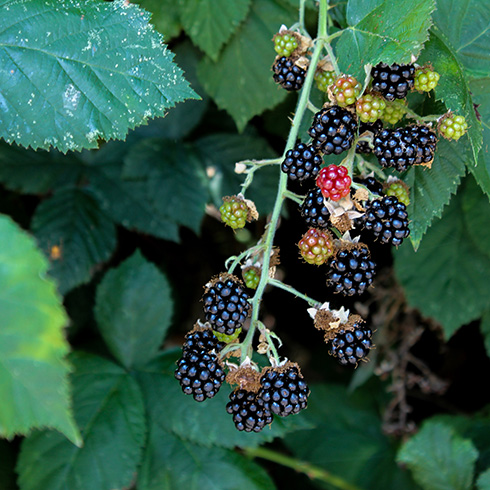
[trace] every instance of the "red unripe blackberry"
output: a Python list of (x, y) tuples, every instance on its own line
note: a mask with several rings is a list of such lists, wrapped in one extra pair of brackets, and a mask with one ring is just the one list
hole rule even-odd
[(350, 176), (348, 174), (348, 169), (343, 166), (339, 166), (332, 164), (327, 167), (321, 169), (316, 180), (316, 184), (321, 190), (324, 197), (329, 198), (334, 201), (337, 201), (349, 194), (352, 181)]
[(225, 374), (219, 362), (216, 354), (203, 350), (192, 350), (184, 351), (182, 356), (177, 363), (177, 368), (174, 374), (175, 378), (179, 380), (183, 392), (188, 395), (192, 395), (196, 401), (201, 402), (216, 395), (225, 379)]
[(304, 219), (307, 225), (314, 228), (327, 228), (330, 224), (330, 213), (324, 203), (324, 197), (320, 188), (316, 187), (308, 192), (308, 193), (300, 208), (301, 215)]
[(233, 421), (237, 430), (248, 432), (259, 432), (267, 425), (273, 422), (273, 417), (270, 410), (266, 409), (263, 400), (259, 398), (256, 393), (242, 389), (239, 389), (232, 392), (229, 397), (230, 401), (226, 404), (226, 411), (233, 416)]
[(301, 89), (305, 80), (306, 71), (295, 64), (295, 59), (282, 56), (274, 62), (272, 68), (274, 81), (279, 84), (285, 89), (289, 91), (296, 91)]
[(345, 107), (354, 104), (359, 96), (362, 90), (362, 86), (355, 77), (348, 75), (343, 75), (337, 79), (331, 87), (332, 93), (335, 98), (336, 102), (340, 107)]
[[(359, 136), (363, 135), (368, 131), (371, 133), (373, 138), (379, 131), (383, 129), (383, 124), (380, 118), (372, 123), (368, 123), (360, 122), (359, 129)], [(356, 148), (356, 153), (371, 154), (373, 151), (371, 147), (367, 141), (358, 141)]]
[(390, 101), (397, 99), (401, 99), (405, 98), (414, 85), (414, 79), (415, 69), (413, 65), (404, 65), (396, 63), (390, 66), (384, 63), (380, 63), (372, 68), (371, 74), (372, 78), (372, 87), (373, 91), (380, 93), (384, 98)]
[(336, 293), (341, 293), (346, 296), (359, 295), (363, 293), (371, 284), (375, 275), (376, 264), (370, 258), (369, 250), (365, 244), (360, 244), (350, 249), (342, 249), (338, 251), (336, 256), (328, 262), (329, 269), (327, 276), (327, 285), (333, 287)]
[(301, 255), (307, 263), (318, 265), (323, 265), (334, 252), (333, 239), (329, 232), (314, 228), (310, 228), (303, 236), (298, 245)]
[(347, 109), (342, 108), (337, 105), (322, 109), (314, 116), (313, 123), (308, 132), (313, 139), (312, 144), (322, 152), (327, 155), (332, 154), (339, 154), (347, 150), (351, 147), (354, 140), (357, 128), (357, 120), (355, 115)]
[(239, 279), (230, 276), (221, 280), (217, 280), (211, 283), (207, 288), (203, 296), (204, 310), (206, 321), (210, 323), (213, 330), (226, 335), (233, 335), (237, 329), (241, 328), (247, 316), (250, 305), (248, 302), (249, 295), (244, 291), (243, 284)]
[(258, 393), (257, 398), (262, 400), (265, 408), (270, 410), (273, 413), (282, 417), (292, 414), (296, 414), (307, 407), (307, 402), (309, 391), (307, 384), (298, 369), (296, 365), (292, 364), (283, 370), (277, 369), (269, 369), (262, 376), (260, 380), (261, 387)]
[(287, 151), (284, 161), (282, 162), (281, 169), (283, 172), (287, 173), (290, 180), (294, 181), (296, 180), (302, 182), (316, 177), (323, 162), (322, 155), (315, 149), (313, 145), (308, 145), (301, 142), (297, 142), (293, 149)]
[(345, 365), (351, 364), (357, 367), (358, 362), (364, 360), (373, 346), (371, 339), (372, 334), (372, 330), (362, 322), (356, 322), (351, 329), (340, 329), (336, 334), (336, 336), (332, 339), (329, 354), (335, 356), (338, 360), (340, 364)]
[(399, 202), (395, 196), (385, 196), (381, 199), (373, 200), (367, 207), (364, 216), (361, 218), (365, 229), (369, 231), (383, 244), (391, 244), (398, 247), (410, 234), (408, 216), (405, 204)]

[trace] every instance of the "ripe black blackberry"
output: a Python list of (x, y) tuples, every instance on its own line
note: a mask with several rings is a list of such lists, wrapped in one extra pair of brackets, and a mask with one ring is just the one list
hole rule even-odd
[(265, 372), (260, 379), (261, 387), (258, 393), (257, 397), (263, 401), (265, 408), (269, 410), (273, 413), (282, 417), (292, 414), (296, 414), (307, 407), (307, 400), (309, 393), (308, 386), (296, 365), (290, 364), (284, 370), (270, 369)]
[(354, 113), (335, 105), (328, 108), (321, 109), (314, 117), (313, 123), (308, 132), (313, 139), (312, 144), (322, 152), (327, 155), (334, 153), (339, 154), (349, 149), (353, 143), (357, 128), (357, 119)]
[(233, 335), (237, 329), (241, 328), (247, 316), (250, 305), (248, 302), (249, 295), (245, 292), (242, 281), (235, 276), (225, 275), (213, 281), (207, 287), (203, 296), (204, 310), (206, 321), (210, 323), (213, 330), (226, 335)]
[(310, 227), (315, 228), (327, 228), (330, 224), (330, 213), (324, 204), (324, 198), (320, 188), (316, 187), (309, 191), (300, 208), (301, 215), (305, 220), (306, 224)]
[(409, 222), (405, 204), (399, 202), (397, 196), (385, 196), (381, 199), (373, 200), (368, 206), (362, 219), (364, 229), (370, 231), (383, 244), (391, 244), (398, 247), (403, 241), (403, 239), (408, 237), (410, 233), (408, 226)]
[(211, 328), (201, 328), (190, 331), (185, 337), (185, 340), (183, 346), (183, 356), (193, 351), (204, 351), (208, 353), (213, 350), (218, 353), (225, 346), (225, 342), (220, 342), (214, 334)]
[(381, 183), (377, 181), (374, 177), (370, 177), (362, 178), (356, 177), (355, 179), (354, 177), (354, 182), (364, 185), (366, 188), (374, 194), (379, 195), (383, 195), (383, 187)]
[[(383, 128), (383, 124), (380, 118), (373, 123), (366, 123), (360, 122), (359, 129), (359, 134), (360, 136), (367, 131), (369, 131), (373, 134), (373, 138)], [(356, 153), (361, 154), (371, 154), (373, 150), (372, 149), (367, 141), (359, 141), (356, 146)]]
[(274, 81), (279, 84), (285, 89), (289, 91), (296, 91), (301, 89), (305, 80), (306, 71), (295, 64), (295, 59), (283, 56), (275, 61), (272, 67)]
[(372, 334), (372, 330), (362, 322), (356, 322), (351, 329), (340, 329), (332, 340), (330, 347), (329, 354), (336, 357), (341, 365), (351, 365), (357, 366), (358, 362), (364, 360), (373, 346), (371, 339)]
[(351, 248), (340, 249), (335, 257), (328, 263), (329, 269), (327, 276), (327, 285), (333, 287), (336, 293), (341, 293), (346, 296), (359, 295), (363, 293), (371, 284), (375, 275), (376, 264), (370, 259), (370, 255), (368, 247), (361, 243)]
[(289, 179), (293, 181), (296, 180), (302, 182), (316, 177), (320, 169), (323, 159), (316, 149), (312, 145), (308, 145), (299, 141), (296, 144), (293, 149), (287, 151), (285, 158), (281, 166), (281, 170), (287, 174)]
[(417, 151), (416, 164), (422, 164), (431, 162), (434, 156), (437, 144), (437, 137), (434, 131), (432, 131), (427, 125), (412, 125), (407, 127), (407, 129), (411, 134), (417, 146)]
[(183, 392), (188, 395), (192, 395), (196, 401), (201, 402), (216, 395), (225, 379), (225, 374), (215, 353), (200, 350), (189, 350), (183, 354), (177, 363), (177, 368), (174, 374), (175, 378), (179, 380)]
[(238, 431), (253, 432), (259, 432), (267, 425), (273, 422), (273, 417), (270, 411), (265, 408), (263, 400), (257, 397), (256, 393), (242, 389), (239, 389), (232, 392), (229, 397), (230, 401), (226, 406), (226, 411), (233, 416), (233, 420)]
[(411, 166), (421, 161), (419, 156), (419, 148), (417, 138), (417, 133), (408, 128), (384, 129), (377, 133), (373, 140), (374, 149), (373, 152), (377, 158), (379, 163), (384, 167), (391, 167), (401, 172), (405, 171)]
[(401, 99), (405, 98), (414, 85), (414, 79), (415, 69), (413, 65), (394, 64), (390, 66), (384, 63), (380, 63), (371, 69), (372, 82), (372, 90), (379, 93), (387, 100), (392, 101), (395, 99)]

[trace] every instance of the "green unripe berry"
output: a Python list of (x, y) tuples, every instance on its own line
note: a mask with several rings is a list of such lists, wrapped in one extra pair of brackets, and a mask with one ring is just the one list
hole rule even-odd
[(367, 123), (373, 123), (377, 120), (381, 118), (384, 112), (386, 105), (385, 100), (381, 97), (376, 96), (371, 94), (367, 94), (360, 98), (356, 102), (356, 111), (361, 121)]
[(221, 216), (221, 220), (227, 225), (234, 229), (243, 228), (246, 224), (249, 211), (247, 205), (245, 201), (236, 197), (237, 196), (232, 196), (224, 199), (223, 205), (219, 209)]
[(245, 283), (248, 288), (252, 289), (256, 289), (259, 283), (260, 279), (260, 269), (259, 269), (255, 267), (252, 267), (245, 269), (242, 274)]
[(320, 71), (315, 74), (314, 78), (316, 82), (317, 88), (321, 91), (327, 93), (329, 88), (335, 81), (335, 71)]
[(438, 128), (440, 133), (447, 139), (451, 140), (457, 140), (464, 135), (467, 129), (468, 125), (464, 117), (457, 115), (453, 114), (449, 114), (441, 120), (440, 124)]
[(415, 90), (423, 92), (428, 92), (436, 87), (441, 76), (431, 68), (433, 67), (422, 67), (415, 70), (414, 81), (414, 86)]
[(293, 52), (298, 48), (298, 41), (293, 34), (286, 33), (282, 35), (276, 35), (274, 39), (274, 48), (277, 54), (280, 56), (290, 57)]
[(226, 335), (213, 330), (213, 332), (217, 339), (221, 342), (228, 344), (233, 342), (237, 339), (243, 329), (240, 326), (234, 333), (230, 335)]
[(403, 117), (406, 111), (402, 105), (407, 105), (406, 99), (402, 99), (404, 100), (390, 102), (386, 101), (386, 106), (381, 117), (382, 121), (392, 124), (397, 124)]
[(400, 202), (408, 206), (410, 202), (409, 191), (409, 187), (402, 181), (398, 180), (389, 184), (384, 193), (389, 196), (393, 196), (397, 198), (399, 202)]
[(362, 89), (362, 85), (352, 76), (340, 76), (334, 83), (332, 89), (332, 93), (334, 97), (337, 104), (341, 107), (346, 107), (355, 103), (360, 94)]

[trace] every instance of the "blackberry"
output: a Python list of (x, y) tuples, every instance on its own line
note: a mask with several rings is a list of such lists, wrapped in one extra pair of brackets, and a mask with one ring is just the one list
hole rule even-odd
[(330, 224), (330, 213), (324, 203), (324, 198), (321, 189), (316, 187), (308, 192), (308, 193), (300, 208), (302, 218), (304, 218), (307, 225), (314, 228), (327, 228)]
[(356, 177), (354, 180), (355, 182), (363, 185), (370, 191), (374, 194), (379, 195), (383, 195), (383, 187), (381, 183), (377, 181), (374, 177), (370, 177), (362, 178)]
[(256, 289), (260, 281), (261, 273), (261, 269), (255, 266), (251, 266), (244, 270), (243, 269), (242, 275), (246, 286), (251, 289)]
[(348, 110), (335, 105), (328, 108), (324, 108), (314, 115), (313, 123), (308, 132), (313, 139), (312, 144), (325, 154), (339, 154), (351, 147), (357, 130), (357, 123), (356, 116)]
[(269, 369), (262, 376), (260, 380), (261, 387), (258, 393), (257, 397), (263, 401), (265, 408), (269, 410), (273, 413), (282, 417), (292, 414), (296, 414), (307, 407), (307, 400), (309, 393), (308, 386), (296, 365), (292, 364), (283, 370)]
[(408, 186), (402, 180), (396, 180), (388, 183), (385, 189), (385, 194), (389, 196), (395, 196), (398, 200), (400, 202), (408, 206), (410, 202), (410, 190)]
[(218, 339), (210, 328), (206, 328), (200, 329), (193, 330), (186, 335), (183, 347), (183, 355), (185, 356), (193, 351), (198, 352), (203, 351), (207, 353), (213, 350), (217, 352), (221, 351), (225, 344), (219, 341)]
[[(368, 123), (360, 122), (359, 127), (359, 136), (361, 136), (368, 131), (372, 133), (373, 137), (383, 128), (383, 124), (380, 118), (373, 123)], [(367, 141), (358, 141), (356, 148), (356, 153), (371, 154), (373, 150), (372, 149)]]
[(294, 51), (298, 48), (298, 41), (296, 37), (293, 33), (287, 32), (283, 34), (277, 34), (274, 38), (274, 49), (278, 55), (286, 57), (290, 57)]
[(321, 169), (316, 180), (317, 186), (321, 189), (323, 196), (332, 200), (337, 201), (349, 194), (352, 181), (350, 176), (348, 174), (348, 169), (340, 164), (340, 166), (332, 164)]
[(414, 85), (414, 79), (415, 69), (413, 65), (394, 64), (390, 66), (384, 63), (380, 63), (371, 69), (372, 82), (372, 89), (380, 94), (387, 100), (391, 101), (396, 98), (401, 99), (405, 98)]
[(369, 250), (365, 244), (361, 244), (350, 249), (340, 249), (337, 254), (329, 263), (329, 271), (327, 274), (327, 285), (333, 287), (336, 293), (341, 293), (347, 296), (358, 295), (362, 294), (371, 284), (375, 275), (376, 264), (370, 258)]
[(387, 103), (381, 118), (384, 122), (394, 125), (398, 123), (404, 116), (406, 112), (407, 101), (405, 100), (398, 101), (388, 102)]
[(422, 125), (410, 125), (407, 129), (411, 134), (414, 139), (417, 146), (417, 153), (416, 164), (422, 164), (431, 162), (433, 160), (437, 142), (437, 138), (435, 132), (431, 130), (428, 126)]
[(201, 402), (216, 395), (225, 379), (225, 374), (220, 364), (216, 354), (202, 350), (192, 350), (184, 351), (183, 355), (177, 363), (177, 368), (174, 374), (175, 378), (179, 380), (183, 392), (188, 395), (192, 395), (195, 401)]
[(315, 72), (314, 81), (315, 79), (316, 83), (318, 89), (323, 92), (328, 92), (328, 88), (335, 82), (335, 71), (322, 71), (324, 70)]
[(281, 170), (287, 174), (289, 179), (293, 181), (296, 180), (302, 182), (316, 177), (323, 162), (322, 157), (314, 147), (301, 142), (297, 142), (294, 148), (287, 151), (285, 158), (281, 166)]
[(401, 172), (406, 170), (411, 166), (418, 162), (418, 157), (419, 149), (416, 136), (412, 131), (407, 128), (397, 128), (393, 129), (384, 129), (377, 133), (373, 140), (373, 144), (374, 148), (373, 153), (377, 158), (379, 163), (384, 167), (392, 167)]
[(372, 330), (361, 322), (355, 322), (352, 329), (340, 329), (332, 340), (329, 352), (329, 354), (336, 357), (341, 365), (346, 365), (350, 364), (357, 366), (358, 362), (364, 360), (373, 346), (371, 340)]
[(408, 215), (405, 204), (398, 201), (397, 197), (393, 196), (384, 196), (383, 198), (372, 201), (367, 208), (362, 219), (364, 228), (372, 233), (383, 244), (391, 244), (398, 247), (410, 233), (408, 226)]
[(442, 118), (437, 128), (444, 138), (451, 140), (457, 140), (466, 133), (468, 126), (464, 116), (457, 115), (452, 113), (449, 113)]
[(238, 431), (254, 432), (259, 432), (267, 425), (273, 422), (273, 417), (270, 410), (266, 409), (263, 400), (257, 397), (256, 393), (242, 389), (239, 389), (232, 392), (229, 397), (230, 401), (226, 406), (226, 411), (233, 416), (233, 420)]
[(333, 238), (327, 230), (327, 232), (314, 228), (310, 228), (303, 236), (298, 245), (300, 253), (303, 258), (308, 264), (321, 265), (327, 261), (333, 254)]
[(247, 204), (243, 199), (236, 196), (223, 198), (223, 203), (219, 209), (222, 222), (234, 229), (243, 228), (246, 224), (249, 214), (249, 210)]
[(414, 86), (415, 90), (422, 92), (428, 92), (436, 87), (440, 78), (439, 73), (435, 72), (432, 66), (425, 66), (416, 69), (414, 76)]
[(295, 59), (283, 56), (274, 62), (272, 68), (274, 81), (279, 84), (285, 89), (289, 91), (296, 91), (301, 89), (305, 80), (306, 71), (295, 64)]
[(366, 123), (373, 123), (377, 121), (383, 114), (386, 104), (385, 100), (373, 94), (367, 94), (359, 98), (356, 102), (356, 111), (361, 122)]
[(249, 297), (242, 287), (242, 282), (237, 278), (232, 275), (227, 277), (213, 281), (206, 290), (203, 296), (204, 310), (206, 321), (210, 323), (213, 329), (220, 333), (227, 335), (233, 335), (237, 329), (241, 328), (247, 316), (250, 305), (247, 301)]
[(331, 88), (332, 94), (336, 102), (339, 106), (344, 107), (354, 104), (359, 96), (362, 90), (362, 84), (359, 83), (355, 77), (348, 75), (343, 75), (337, 79), (334, 83)]

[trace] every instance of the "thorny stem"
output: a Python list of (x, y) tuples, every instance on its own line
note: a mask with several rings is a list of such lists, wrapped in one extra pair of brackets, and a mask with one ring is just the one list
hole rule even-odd
[(243, 449), (244, 454), (250, 458), (261, 458), (287, 467), (297, 471), (303, 473), (312, 479), (316, 479), (326, 483), (336, 488), (343, 490), (359, 490), (358, 487), (346, 481), (340, 477), (332, 474), (322, 468), (313, 465), (307, 462), (302, 461), (264, 447), (259, 447), (255, 448), (247, 448)]
[[(264, 242), (262, 272), (261, 277), (254, 296), (252, 300), (252, 315), (249, 330), (242, 344), (241, 359), (242, 363), (248, 355), (251, 359), (253, 351), (252, 343), (257, 326), (260, 303), (263, 295), (264, 289), (271, 280), (268, 273), (269, 269), (273, 242), (285, 195), (287, 184), (287, 174), (281, 172), (278, 189), (274, 206), (266, 231)], [(296, 109), (290, 132), (288, 138), (284, 154), (293, 147), (298, 135), (300, 124), (306, 110), (313, 81), (315, 70), (325, 44), (322, 38), (327, 36), (327, 22), (328, 0), (320, 0), (320, 6), (318, 32), (318, 37), (311, 58), (310, 64)]]
[(286, 291), (306, 301), (310, 306), (318, 308), (323, 304), (315, 300), (300, 292), (293, 287), (275, 279), (269, 279), (268, 283), (271, 285)]

